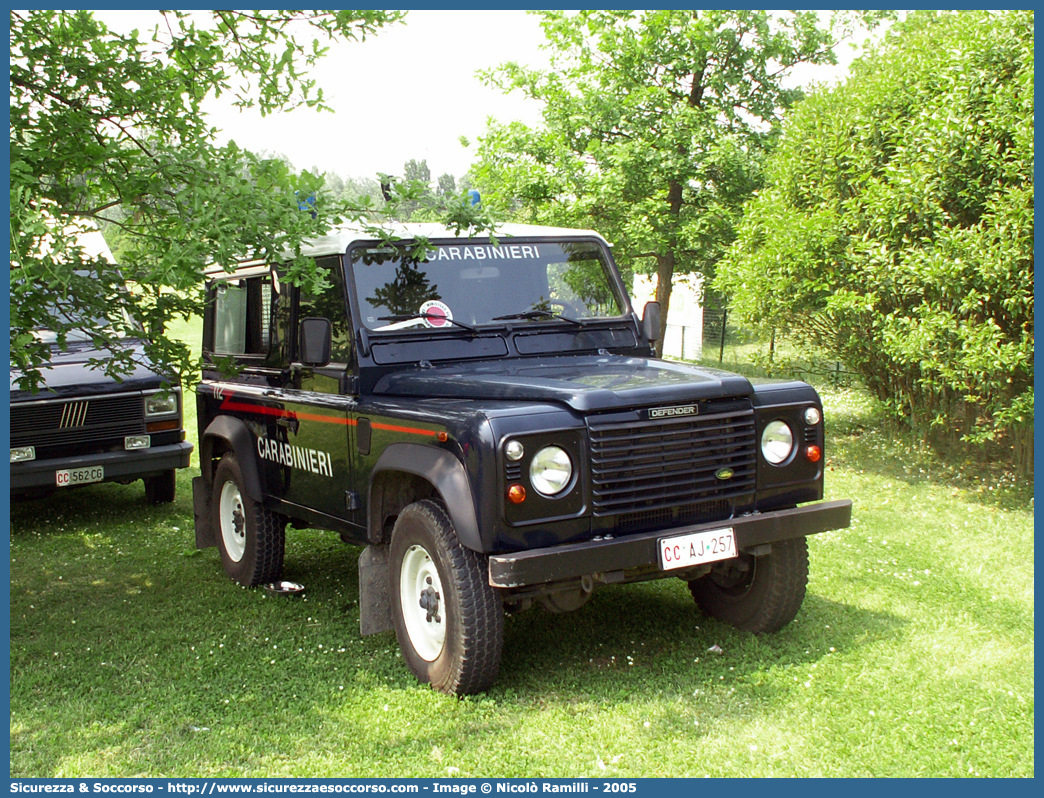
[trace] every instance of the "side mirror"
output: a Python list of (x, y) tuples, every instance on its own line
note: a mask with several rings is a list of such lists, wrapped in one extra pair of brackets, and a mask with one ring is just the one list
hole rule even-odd
[(642, 321), (642, 332), (647, 341), (651, 344), (659, 338), (661, 330), (661, 308), (659, 302), (651, 301), (644, 306)]
[(310, 367), (324, 367), (330, 362), (331, 354), (332, 330), (331, 322), (325, 318), (306, 318), (301, 320), (299, 338), (301, 362)]

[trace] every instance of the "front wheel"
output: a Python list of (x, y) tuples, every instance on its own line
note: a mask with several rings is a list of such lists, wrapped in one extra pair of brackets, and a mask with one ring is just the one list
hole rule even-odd
[(249, 497), (244, 490), (245, 484), (239, 464), (233, 454), (227, 452), (220, 461), (215, 473), (213, 503), (217, 543), (223, 567), (230, 578), (243, 585), (252, 587), (277, 580), (282, 570), (285, 545), (285, 523), (283, 518)]
[(491, 685), (498, 674), (503, 644), (503, 606), (500, 596), (488, 583), (487, 558), (462, 546), (444, 509), (433, 501), (420, 501), (406, 507), (399, 516), (392, 531), (389, 562), (390, 594), (396, 635), (406, 663), (418, 680), (442, 692), (457, 695), (480, 693)]
[(773, 543), (771, 553), (759, 557), (743, 554), (737, 559), (720, 564), (710, 573), (689, 583), (689, 587), (699, 609), (706, 615), (741, 629), (756, 633), (766, 633), (778, 631), (796, 617), (804, 598), (808, 575), (808, 552), (806, 539), (802, 537)]

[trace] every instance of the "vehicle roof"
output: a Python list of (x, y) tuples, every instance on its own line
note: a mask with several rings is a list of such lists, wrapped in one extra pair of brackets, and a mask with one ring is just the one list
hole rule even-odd
[[(304, 256), (313, 257), (346, 253), (353, 243), (377, 240), (370, 229), (356, 224), (333, 229), (328, 235), (304, 240), (301, 251)], [(497, 226), (493, 234), (499, 241), (514, 238), (569, 238), (592, 237), (605, 241), (601, 235), (592, 230), (509, 223)], [(437, 223), (408, 223), (388, 222), (375, 225), (389, 232), (397, 239), (412, 240), (421, 237), (432, 240), (447, 239), (466, 241), (469, 236), (457, 234), (454, 229)], [(236, 268), (236, 272), (265, 265), (261, 260), (242, 261)], [(223, 273), (224, 269), (218, 265), (213, 265), (206, 270), (207, 275)], [(488, 239), (489, 233), (473, 237), (476, 241)]]
[[(356, 242), (374, 240), (374, 235), (362, 226), (348, 226), (338, 229), (323, 237), (306, 240), (301, 253), (312, 257), (316, 256), (345, 253), (350, 246)], [(511, 223), (497, 226), (494, 233), (497, 239), (532, 237), (572, 238), (593, 236), (602, 239), (595, 231)], [(379, 226), (390, 232), (398, 239), (411, 240), (420, 237), (431, 239), (455, 239), (466, 240), (468, 236), (457, 234), (454, 229), (437, 223), (384, 223)], [(478, 239), (489, 238), (487, 233), (474, 237)]]

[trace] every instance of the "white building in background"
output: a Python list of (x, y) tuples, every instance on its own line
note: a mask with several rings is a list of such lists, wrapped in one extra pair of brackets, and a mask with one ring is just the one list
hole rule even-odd
[[(114, 257), (102, 233), (93, 220), (85, 219), (65, 227), (65, 236), (75, 239), (77, 244), (84, 250), (84, 254), (90, 258), (104, 260), (111, 264), (116, 264)], [(49, 234), (42, 239), (40, 246), (40, 253), (44, 255), (48, 254), (52, 251), (53, 237)], [(46, 221), (54, 230), (53, 216)]]
[[(703, 276), (698, 274), (674, 275), (663, 348), (660, 357), (689, 360), (699, 360), (702, 354), (703, 334)], [(636, 275), (633, 288), (633, 306), (640, 316), (645, 303), (655, 299), (657, 275)]]

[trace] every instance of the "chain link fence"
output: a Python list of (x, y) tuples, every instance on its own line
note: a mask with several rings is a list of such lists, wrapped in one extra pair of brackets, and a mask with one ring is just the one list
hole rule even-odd
[(812, 383), (830, 385), (836, 387), (852, 387), (858, 384), (858, 376), (841, 362), (820, 356), (813, 352), (801, 351), (797, 345), (771, 332), (767, 334), (736, 324), (730, 316), (726, 305), (708, 291), (703, 309), (702, 352), (696, 359), (706, 365), (712, 365), (754, 376), (801, 379)]

